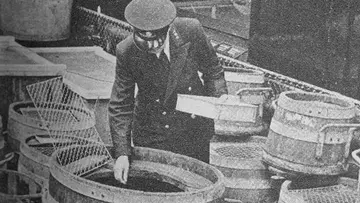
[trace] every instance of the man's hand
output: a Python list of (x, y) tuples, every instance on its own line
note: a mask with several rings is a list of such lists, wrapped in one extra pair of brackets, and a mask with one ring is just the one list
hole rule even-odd
[(115, 179), (120, 181), (121, 183), (126, 184), (128, 176), (129, 168), (129, 161), (128, 156), (121, 156), (119, 157), (118, 157), (115, 163), (114, 168), (114, 173)]

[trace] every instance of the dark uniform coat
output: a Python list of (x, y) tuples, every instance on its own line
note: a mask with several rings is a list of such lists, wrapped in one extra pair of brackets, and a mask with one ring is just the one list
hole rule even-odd
[[(192, 116), (187, 113), (180, 112), (175, 110), (177, 98), (177, 94), (185, 94), (209, 96), (220, 96), (227, 93), (223, 70), (219, 63), (216, 53), (205, 35), (200, 23), (196, 19), (176, 18), (169, 28), (170, 67), (163, 67), (155, 55), (139, 50), (134, 43), (132, 34), (117, 45), (117, 55), (116, 74), (109, 105), (109, 116), (110, 126), (114, 147), (114, 157), (131, 154), (130, 136), (131, 132), (134, 145), (156, 148), (171, 151), (193, 157), (208, 162), (209, 142), (214, 133), (214, 125), (213, 120), (198, 116)], [(135, 82), (138, 87), (136, 99), (134, 99)], [(199, 76), (198, 71), (202, 73), (202, 82)]]

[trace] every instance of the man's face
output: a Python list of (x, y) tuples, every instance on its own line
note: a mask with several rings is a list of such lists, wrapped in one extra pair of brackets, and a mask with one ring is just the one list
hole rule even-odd
[(164, 43), (167, 36), (167, 34), (169, 26), (166, 27), (158, 30), (152, 31), (146, 31), (135, 29), (134, 32), (134, 39), (135, 43), (141, 50), (152, 53), (157, 53), (161, 52), (164, 47)]

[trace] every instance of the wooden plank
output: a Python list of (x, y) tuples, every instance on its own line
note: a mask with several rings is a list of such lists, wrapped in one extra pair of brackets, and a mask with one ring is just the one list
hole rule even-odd
[(222, 6), (232, 6), (232, 2), (229, 0), (205, 0), (203, 1), (188, 1), (178, 2), (174, 2), (174, 5), (177, 7), (203, 7)]
[(92, 79), (84, 77), (83, 76), (72, 73), (66, 73), (64, 76), (63, 81), (70, 89), (86, 99), (109, 99), (110, 97), (113, 83), (111, 82), (96, 82)]
[(83, 47), (46, 47), (28, 48), (32, 51), (36, 53), (48, 53), (65, 52), (95, 52), (100, 50), (100, 51), (104, 50), (100, 47), (96, 46), (85, 46)]
[(64, 74), (66, 70), (66, 66), (62, 64), (4, 64), (0, 64), (0, 76), (53, 76), (62, 75)]
[(223, 120), (245, 122), (255, 122), (257, 114), (257, 106), (241, 102), (238, 96), (233, 96), (229, 95), (228, 99), (223, 101), (220, 98), (210, 97), (178, 94), (178, 98), (176, 108), (177, 110), (214, 119)]
[(21, 54), (28, 57), (28, 58), (36, 63), (41, 64), (52, 64), (51, 62), (42, 57), (41, 57), (37, 54), (22, 46), (10, 46), (9, 45), (8, 50), (13, 50), (20, 54)]
[(35, 52), (54, 63), (61, 63), (67, 65), (67, 71), (64, 77), (64, 83), (68, 85), (70, 89), (86, 99), (109, 99), (111, 93), (113, 82), (115, 78), (115, 71), (116, 57), (113, 56), (104, 51), (101, 47), (74, 47), (40, 48), (32, 48), (31, 50)]
[(0, 36), (0, 76), (51, 76), (62, 75), (66, 69), (66, 66), (61, 64), (56, 65), (54, 64), (25, 47), (22, 46), (16, 42), (14, 37), (10, 36)]
[(97, 49), (95, 52), (97, 55), (102, 57), (110, 61), (115, 64), (116, 64), (116, 57), (115, 57), (112, 55), (106, 52), (102, 49), (100, 48), (101, 49)]

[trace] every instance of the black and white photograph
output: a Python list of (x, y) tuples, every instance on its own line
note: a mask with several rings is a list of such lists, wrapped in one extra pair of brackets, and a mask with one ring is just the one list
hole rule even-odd
[(356, 0), (0, 0), (0, 203), (360, 203), (360, 1)]

